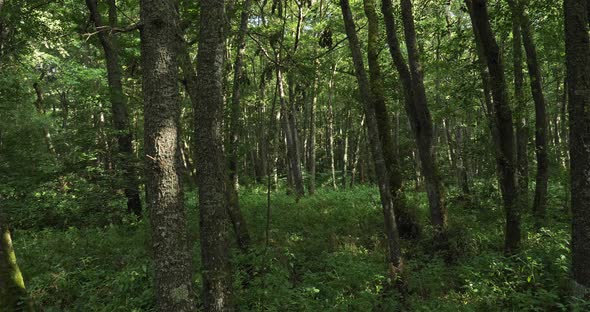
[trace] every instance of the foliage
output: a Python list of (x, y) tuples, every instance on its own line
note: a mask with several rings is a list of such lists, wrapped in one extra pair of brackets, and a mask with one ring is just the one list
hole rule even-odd
[[(347, 191), (318, 190), (317, 196), (302, 199), (297, 205), (289, 196), (273, 193), (272, 199), (269, 247), (265, 247), (266, 204), (263, 189), (250, 189), (241, 193), (241, 202), (255, 242), (254, 247), (246, 255), (234, 250), (236, 296), (241, 311), (366, 311), (378, 309), (386, 311), (503, 311), (512, 309), (531, 311), (554, 311), (583, 310), (590, 302), (573, 301), (568, 295), (569, 246), (567, 225), (559, 218), (539, 233), (529, 235), (522, 252), (512, 257), (503, 257), (501, 224), (500, 219), (501, 212), (495, 204), (487, 203), (478, 208), (453, 199), (450, 208), (454, 221), (451, 226), (453, 252), (458, 256), (450, 262), (441, 255), (432, 252), (432, 241), (428, 232), (420, 240), (404, 242), (407, 294), (385, 292), (383, 223), (376, 188), (360, 186)], [(35, 303), (45, 311), (150, 311), (154, 308), (151, 264), (149, 260), (149, 231), (144, 221), (129, 220), (119, 224), (99, 227), (34, 230), (19, 230), (14, 233), (20, 264), (23, 268), (28, 288)], [(198, 223), (193, 192), (187, 194), (191, 237), (197, 237)], [(424, 211), (424, 198), (407, 200)], [(199, 268), (199, 249), (196, 243), (194, 247), (195, 271)], [(200, 287), (200, 278), (196, 273), (195, 288)]]

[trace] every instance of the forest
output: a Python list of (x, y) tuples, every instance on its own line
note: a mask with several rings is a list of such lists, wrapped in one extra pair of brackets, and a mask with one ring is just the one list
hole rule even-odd
[(0, 0), (0, 312), (33, 311), (207, 311), (590, 311), (590, 0)]

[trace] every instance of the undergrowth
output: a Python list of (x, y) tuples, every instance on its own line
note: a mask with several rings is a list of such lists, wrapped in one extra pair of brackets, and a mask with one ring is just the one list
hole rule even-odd
[[(313, 196), (305, 197), (298, 203), (281, 192), (272, 193), (270, 235), (266, 246), (266, 194), (264, 189), (249, 189), (241, 192), (240, 202), (253, 238), (253, 245), (249, 253), (244, 254), (234, 249), (235, 299), (240, 311), (582, 311), (590, 309), (590, 302), (576, 301), (568, 295), (570, 254), (568, 217), (556, 194), (564, 191), (552, 185), (549, 224), (538, 233), (532, 231), (530, 219), (525, 212), (524, 229), (527, 235), (520, 253), (511, 257), (502, 254), (503, 230), (503, 217), (497, 195), (478, 189), (471, 197), (460, 196), (450, 191), (447, 200), (449, 208), (450, 247), (446, 255), (434, 252), (431, 231), (426, 225), (419, 238), (403, 241), (406, 292), (384, 291), (387, 282), (384, 251), (383, 223), (377, 190), (373, 187), (359, 186), (348, 190), (321, 189)], [(25, 230), (15, 230), (14, 237), (19, 262), (34, 302), (41, 311), (154, 311), (148, 223), (124, 217), (122, 221), (103, 226), (40, 229), (34, 225)], [(190, 234), (194, 243), (195, 290), (200, 288), (198, 230), (195, 192), (187, 192)], [(424, 224), (428, 224), (427, 202), (423, 193), (408, 193), (407, 201)]]

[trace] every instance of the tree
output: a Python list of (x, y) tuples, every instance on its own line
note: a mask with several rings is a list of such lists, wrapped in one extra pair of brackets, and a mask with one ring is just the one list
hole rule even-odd
[(177, 58), (178, 54), (178, 18), (173, 1), (142, 0), (140, 13), (142, 26), (141, 33), (141, 47), (143, 78), (145, 166), (147, 204), (149, 209), (152, 234), (152, 245), (155, 274), (156, 305), (159, 311), (193, 311), (195, 307), (193, 295), (191, 255), (187, 238), (186, 213), (183, 203), (178, 161), (180, 156), (179, 127), (180, 105)]
[(19, 268), (12, 243), (10, 231), (5, 221), (5, 216), (0, 215), (0, 301), (1, 311), (5, 312), (33, 310), (32, 307), (26, 298), (27, 294), (23, 277)]
[(392, 128), (390, 123), (391, 119), (387, 109), (383, 83), (379, 61), (379, 25), (378, 18), (375, 6), (375, 0), (364, 0), (364, 8), (368, 21), (368, 35), (367, 56), (369, 71), (369, 78), (370, 88), (375, 101), (373, 101), (382, 149), (389, 176), (389, 181), (392, 195), (394, 199), (394, 208), (399, 231), (401, 235), (416, 235), (418, 230), (418, 223), (413, 214), (406, 208), (401, 192), (402, 182), (402, 173), (400, 169), (400, 160), (394, 145)]
[(496, 157), (500, 183), (506, 217), (505, 238), (505, 244), (504, 248), (507, 253), (512, 253), (517, 251), (520, 245), (521, 238), (520, 221), (520, 214), (518, 204), (518, 190), (516, 186), (514, 133), (512, 118), (512, 112), (508, 100), (503, 64), (497, 43), (491, 28), (487, 8), (487, 0), (466, 0), (469, 9), (477, 45), (479, 45), (486, 62), (489, 73), (490, 88), (493, 101), (493, 114), (494, 118), (493, 129), (498, 137), (494, 140), (496, 145)]
[(227, 311), (233, 309), (232, 294), (232, 274), (229, 256), (229, 232), (227, 208), (227, 200), (225, 192), (227, 178), (225, 156), (222, 149), (221, 122), (223, 103), (223, 64), (225, 45), (224, 26), (226, 22), (225, 7), (225, 1), (213, 0), (203, 0), (201, 3), (199, 37), (197, 60), (197, 71), (198, 75), (197, 92), (200, 96), (195, 109), (195, 128), (197, 171), (200, 219), (202, 272), (203, 282), (203, 305), (205, 311)]
[(86, 4), (90, 12), (91, 19), (95, 26), (101, 44), (104, 51), (110, 95), (112, 118), (113, 116), (113, 126), (116, 131), (117, 142), (119, 157), (115, 160), (120, 163), (122, 170), (122, 174), (125, 181), (125, 187), (124, 191), (127, 198), (127, 205), (128, 211), (140, 217), (142, 212), (142, 206), (139, 194), (139, 183), (137, 179), (137, 173), (133, 164), (135, 157), (133, 153), (133, 139), (129, 127), (129, 115), (127, 105), (127, 98), (123, 90), (122, 77), (122, 71), (119, 56), (120, 50), (114, 30), (117, 26), (118, 22), (118, 17), (116, 4), (116, 0), (108, 0), (109, 10), (108, 16), (109, 26), (104, 25), (102, 17), (97, 5), (97, 0), (86, 0)]
[(447, 226), (447, 211), (444, 204), (442, 187), (436, 163), (433, 142), (433, 128), (430, 113), (428, 106), (416, 39), (411, 0), (402, 0), (402, 18), (404, 26), (405, 41), (408, 53), (409, 66), (407, 65), (401, 52), (393, 12), (391, 0), (382, 0), (382, 7), (387, 33), (387, 40), (392, 58), (402, 81), (406, 110), (418, 148), (418, 152), (420, 159), (421, 171), (425, 179), (430, 209), (430, 218), (438, 237), (439, 243), (445, 245)]
[(360, 92), (361, 100), (363, 104), (368, 131), (369, 141), (375, 168), (385, 223), (385, 230), (388, 242), (388, 251), (387, 258), (391, 276), (395, 278), (401, 269), (403, 264), (400, 246), (394, 206), (394, 198), (391, 193), (391, 188), (389, 184), (389, 177), (386, 165), (383, 157), (382, 144), (379, 137), (379, 130), (376, 118), (375, 105), (375, 99), (371, 91), (369, 81), (364, 67), (362, 54), (348, 0), (340, 0), (340, 4), (342, 12), (345, 28), (354, 65), (354, 70)]
[(520, 25), (522, 32), (522, 38), (525, 49), (532, 96), (535, 104), (535, 137), (537, 166), (537, 170), (533, 208), (536, 219), (536, 227), (538, 228), (544, 224), (546, 214), (547, 196), (547, 187), (549, 174), (548, 169), (547, 140), (547, 118), (545, 100), (543, 92), (541, 71), (537, 55), (537, 49), (534, 42), (530, 21), (522, 6), (517, 3), (515, 14), (519, 15)]
[(589, 14), (589, 6), (587, 0), (565, 0), (564, 4), (565, 22), (565, 37), (567, 76), (569, 119), (570, 134), (569, 141), (570, 145), (571, 187), (572, 233), (572, 265), (574, 288), (574, 295), (587, 295), (590, 285), (590, 142), (590, 39), (588, 34)]
[(238, 188), (239, 184), (238, 177), (238, 145), (239, 133), (241, 130), (240, 117), (241, 109), (240, 105), (241, 91), (241, 86), (243, 83), (243, 61), (246, 48), (246, 37), (248, 29), (248, 23), (251, 0), (245, 0), (243, 5), (238, 32), (236, 40), (237, 51), (234, 63), (234, 76), (232, 88), (230, 126), (229, 171), (230, 187), (227, 188), (228, 196), (228, 203), (229, 215), (232, 221), (236, 235), (238, 246), (243, 250), (247, 249), (250, 239), (246, 223), (240, 210), (238, 196)]

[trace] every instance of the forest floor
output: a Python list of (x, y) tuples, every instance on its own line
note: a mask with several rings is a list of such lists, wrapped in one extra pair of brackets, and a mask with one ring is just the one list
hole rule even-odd
[[(243, 254), (234, 248), (234, 265), (236, 269), (236, 300), (240, 311), (559, 311), (590, 309), (590, 302), (575, 301), (567, 295), (569, 276), (569, 233), (568, 214), (563, 207), (563, 190), (552, 184), (550, 191), (549, 225), (538, 233), (532, 233), (529, 214), (525, 212), (523, 229), (527, 234), (520, 254), (510, 257), (503, 256), (503, 215), (498, 194), (482, 183), (470, 200), (449, 192), (447, 197), (451, 237), (449, 255), (433, 253), (431, 231), (426, 227), (419, 238), (404, 241), (406, 293), (384, 293), (385, 271), (383, 221), (376, 188), (362, 186), (338, 191), (323, 189), (297, 203), (283, 192), (273, 193), (269, 245), (265, 246), (266, 220), (266, 193), (264, 189), (248, 189), (241, 192), (240, 201), (253, 238), (251, 253)], [(149, 250), (149, 228), (145, 221), (124, 220), (118, 224), (91, 228), (16, 230), (14, 234), (16, 251), (29, 291), (41, 311), (154, 311)], [(186, 201), (189, 211), (190, 239), (195, 243), (193, 248), (196, 287), (200, 287), (198, 232), (198, 217), (195, 192), (188, 192)], [(407, 191), (408, 205), (416, 208), (423, 225), (427, 223), (427, 207), (425, 194)], [(245, 267), (252, 267), (251, 274), (246, 274)]]

